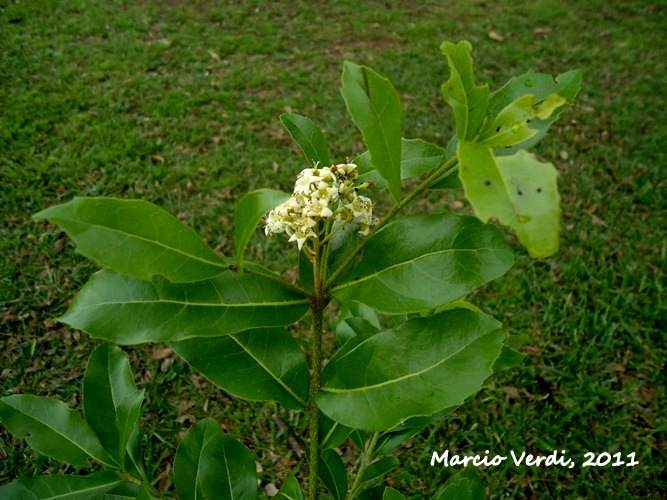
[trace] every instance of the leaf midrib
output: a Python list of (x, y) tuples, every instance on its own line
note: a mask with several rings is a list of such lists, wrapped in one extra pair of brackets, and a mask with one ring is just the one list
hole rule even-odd
[(201, 303), (184, 301), (164, 300), (159, 300), (131, 301), (127, 300), (114, 302), (98, 302), (88, 305), (77, 305), (77, 308), (94, 308), (104, 306), (118, 305), (135, 304), (177, 304), (183, 306), (206, 307), (228, 307), (232, 308), (241, 307), (251, 307), (297, 305), (310, 303), (308, 299), (278, 302), (265, 302), (227, 303)]
[[(224, 269), (228, 269), (228, 264), (221, 262), (215, 262), (183, 251), (177, 248), (169, 246), (157, 240), (152, 240), (136, 234), (125, 232), (111, 227), (78, 220), (66, 219), (66, 220), (92, 228), (96, 228), (123, 235), (129, 238), (134, 238), (141, 241), (146, 242), (181, 255), (203, 263)], [(203, 246), (210, 250), (206, 244), (202, 241)]]
[[(482, 338), (494, 333), (499, 330), (495, 329), (482, 335), (481, 335), (440, 361), (421, 370), (410, 374), (373, 385), (354, 388), (344, 389), (328, 387), (321, 387), (321, 390), (325, 392), (336, 393), (347, 393), (367, 391), (393, 384), (422, 375), (422, 374), (434, 369), (440, 365), (448, 361), (452, 358), (457, 355), (472, 344)], [(342, 359), (348, 356), (363, 345), (363, 343), (361, 343), (345, 355)]]
[(470, 252), (489, 251), (493, 251), (496, 249), (489, 247), (479, 247), (481, 248), (467, 249), (460, 249), (452, 248), (444, 250), (422, 254), (418, 257), (399, 262), (368, 275), (342, 284), (332, 288), (332, 293), (338, 291), (347, 287), (354, 286), (370, 279), (376, 278), (378, 276), (395, 268), (415, 262), (428, 257), (443, 254), (457, 252)]
[(259, 359), (255, 356), (251, 352), (246, 345), (241, 342), (236, 336), (235, 334), (229, 335), (251, 358), (256, 361), (258, 365), (262, 368), (269, 374), (291, 395), (305, 408), (308, 404), (294, 392), (281, 378), (276, 375)]
[[(83, 452), (88, 457), (92, 458), (102, 464), (108, 466), (112, 466), (112, 465), (101, 459), (82, 447), (82, 445), (67, 436), (54, 427), (48, 425), (48, 422), (43, 421), (34, 415), (28, 413), (22, 409), (12, 405), (8, 405), (27, 417), (42, 425), (56, 434), (60, 436), (68, 442), (72, 444), (77, 448)], [(67, 411), (74, 411), (68, 408), (67, 408)], [(84, 425), (88, 423), (84, 421)], [(91, 427), (90, 431), (91, 430), (95, 434)], [(3, 402), (6, 404), (8, 402)]]

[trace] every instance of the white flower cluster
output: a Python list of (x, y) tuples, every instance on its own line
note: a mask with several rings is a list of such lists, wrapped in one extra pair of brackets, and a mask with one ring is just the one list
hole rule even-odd
[(285, 202), (271, 211), (265, 221), (265, 235), (287, 233), (290, 242), (296, 241), (300, 250), (308, 238), (320, 239), (322, 228), (317, 224), (321, 221), (334, 221), (341, 226), (353, 222), (360, 227), (359, 235), (367, 235), (372, 224), (372, 203), (369, 198), (358, 195), (356, 191), (369, 187), (370, 183), (355, 185), (358, 177), (357, 165), (348, 163), (329, 167), (311, 168), (303, 170), (298, 176), (292, 196)]

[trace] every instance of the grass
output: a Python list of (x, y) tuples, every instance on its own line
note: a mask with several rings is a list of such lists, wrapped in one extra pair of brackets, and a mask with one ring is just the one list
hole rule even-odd
[[(535, 151), (559, 167), (564, 219), (560, 254), (540, 262), (521, 256), (511, 274), (478, 292), (472, 301), (503, 320), (508, 332), (530, 334), (525, 366), (493, 378), (476, 399), (396, 452), (402, 464), (387, 481), (412, 498), (424, 498), (454, 471), (429, 465), (432, 451), (509, 454), (510, 450), (544, 453), (563, 448), (580, 464), (585, 452), (636, 453), (639, 464), (632, 468), (533, 468), (504, 465), (482, 471), (493, 498), (660, 497), (667, 489), (665, 466), (667, 455), (665, 375), (665, 219), (664, 140), (667, 130), (661, 111), (666, 55), (663, 40), (667, 11), (660, 2), (616, 1), (421, 2), (408, 7), (406, 2), (211, 2), (0, 0), (0, 207), (3, 223), (0, 227), (0, 394), (29, 393), (59, 397), (77, 408), (83, 371), (94, 342), (54, 321), (94, 269), (55, 227), (34, 223), (29, 216), (46, 207), (85, 194), (149, 199), (188, 222), (220, 253), (232, 253), (234, 200), (249, 190), (267, 186), (289, 190), (294, 175), (303, 167), (302, 158), (277, 119), (287, 109), (307, 115), (324, 128), (334, 159), (352, 158), (364, 149), (337, 91), (343, 59), (367, 65), (393, 80), (405, 107), (405, 135), (445, 145), (453, 130), (453, 118), (438, 91), (448, 72), (438, 46), (443, 39), (472, 41), (478, 79), (496, 88), (511, 76), (533, 69), (554, 74), (578, 67), (584, 68), (584, 87), (575, 106)], [(173, 493), (169, 471), (179, 436), (195, 421), (211, 415), (249, 446), (263, 467), (262, 482), (280, 483), (300, 460), (287, 438), (290, 427), (298, 436), (306, 423), (272, 404), (245, 403), (225, 395), (156, 345), (128, 349), (138, 381), (148, 394), (143, 423), (160, 490)], [(0, 485), (18, 476), (58, 470), (59, 465), (36, 455), (2, 429), (0, 435)], [(297, 264), (285, 243), (256, 236), (248, 257), (288, 272)], [(427, 197), (426, 204), (462, 201), (460, 192), (453, 201)]]

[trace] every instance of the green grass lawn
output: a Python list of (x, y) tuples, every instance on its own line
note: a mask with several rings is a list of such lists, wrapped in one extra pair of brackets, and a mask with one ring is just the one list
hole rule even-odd
[[(535, 468), (506, 464), (481, 470), (492, 498), (659, 498), (667, 489), (666, 307), (664, 292), (666, 255), (665, 164), (664, 79), (667, 57), (664, 43), (667, 9), (662, 2), (545, 0), (505, 2), (449, 1), (216, 2), (210, 1), (0, 0), (0, 396), (21, 393), (55, 396), (78, 408), (83, 371), (94, 344), (85, 334), (67, 329), (55, 321), (94, 269), (55, 226), (31, 221), (32, 213), (76, 196), (103, 195), (151, 200), (193, 226), (219, 253), (232, 254), (234, 201), (249, 190), (270, 186), (288, 190), (305, 163), (277, 117), (285, 110), (305, 114), (323, 127), (336, 163), (351, 159), (365, 149), (339, 94), (340, 73), (344, 59), (366, 65), (391, 79), (404, 102), (404, 134), (445, 146), (453, 130), (453, 118), (439, 92), (448, 72), (438, 46), (444, 40), (472, 42), (478, 79), (496, 89), (510, 77), (531, 70), (555, 74), (582, 67), (585, 81), (576, 106), (565, 114), (535, 152), (559, 168), (563, 216), (560, 254), (546, 260), (531, 261), (508, 232), (520, 257), (511, 273), (471, 297), (472, 302), (503, 320), (507, 332), (530, 335), (525, 366), (492, 378), (478, 397), (395, 452), (402, 464), (387, 481), (411, 498), (425, 498), (458, 469), (429, 466), (432, 451), (510, 455), (510, 451), (544, 454), (563, 449), (580, 465), (586, 452), (637, 453), (635, 467)], [(173, 495), (170, 470), (178, 440), (192, 423), (210, 415), (251, 449), (262, 466), (261, 480), (280, 485), (292, 467), (304, 465), (296, 453), (305, 421), (273, 404), (244, 403), (220, 392), (158, 344), (127, 349), (139, 384), (147, 393), (143, 423), (159, 489)], [(20, 476), (58, 470), (59, 465), (36, 455), (2, 428), (0, 432), (0, 485)], [(256, 234), (248, 257), (293, 276), (297, 256), (286, 242)], [(423, 203), (458, 205), (464, 198), (458, 193), (444, 201), (431, 194)]]

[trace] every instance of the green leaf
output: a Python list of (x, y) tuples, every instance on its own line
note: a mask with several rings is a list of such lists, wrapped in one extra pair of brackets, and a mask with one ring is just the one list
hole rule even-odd
[(458, 408), (457, 404), (428, 417), (413, 417), (408, 419), (403, 423), (381, 434), (379, 438), (375, 449), (374, 456), (382, 456), (387, 454), (429, 426), (451, 413)]
[(204, 499), (202, 488), (202, 474), (201, 470), (202, 462), (209, 459), (204, 453), (204, 449), (214, 437), (222, 434), (219, 423), (210, 418), (205, 418), (189, 428), (178, 447), (174, 461), (174, 485), (181, 500), (195, 500)]
[(488, 85), (478, 86), (474, 84), (473, 63), (471, 55), (472, 47), (468, 41), (462, 41), (456, 44), (446, 41), (441, 44), (441, 50), (448, 60), (450, 71), (450, 78), (443, 84), (442, 89), (445, 99), (452, 108), (454, 113), (457, 133), (459, 139), (468, 140), (474, 139), (483, 123), (487, 110), (489, 98), (489, 90)]
[(554, 254), (558, 249), (558, 236), (560, 227), (560, 198), (557, 187), (557, 172), (552, 164), (539, 162), (523, 149), (511, 156), (495, 157), (489, 147), (484, 145), (461, 141), (458, 147), (458, 155), (460, 164), (459, 173), (467, 197), (478, 216), (484, 223), (494, 216), (503, 224), (512, 227), (520, 240), (533, 258), (545, 257)]
[(395, 489), (390, 487), (386, 487), (383, 495), (382, 500), (405, 500), (405, 498), (400, 492)]
[(306, 117), (293, 113), (285, 113), (279, 116), (281, 121), (293, 139), (298, 144), (311, 168), (316, 164), (318, 164), (323, 167), (327, 167), (331, 165), (326, 140), (321, 130), (313, 121)]
[(297, 480), (292, 473), (287, 479), (278, 493), (274, 498), (277, 500), (305, 500), (306, 497)]
[(405, 497), (401, 493), (396, 490), (392, 488), (387, 486), (381, 485), (364, 491), (358, 496), (359, 500), (405, 500)]
[(219, 256), (207, 246), (197, 233), (161, 208), (142, 200), (123, 200), (112, 198), (75, 198), (67, 203), (51, 207), (33, 216), (35, 220), (46, 219), (60, 226), (75, 242), (80, 253), (104, 267), (126, 276), (147, 280), (159, 275), (165, 277), (172, 282), (189, 282), (207, 279), (219, 274), (228, 267), (227, 261)]
[(504, 345), (498, 358), (493, 365), (493, 372), (496, 373), (517, 367), (521, 365), (525, 359), (525, 355), (517, 351), (506, 345)]
[(325, 485), (330, 493), (334, 498), (334, 500), (344, 500), (347, 493), (348, 484), (347, 471), (340, 456), (333, 449), (326, 449), (321, 451), (318, 466), (318, 475)]
[(46, 476), (22, 478), (0, 487), (0, 497), (4, 500), (85, 500), (99, 497), (118, 486), (126, 482), (125, 478), (119, 473), (114, 471), (99, 471), (86, 476), (71, 475), (67, 476)]
[(195, 339), (171, 343), (173, 350), (194, 368), (203, 374), (216, 385), (234, 396), (252, 401), (261, 401), (276, 400), (289, 409), (300, 409), (306, 406), (309, 394), (309, 371), (305, 354), (296, 340), (283, 328), (266, 328), (245, 331), (223, 337), (208, 339)]
[(483, 382), (492, 372), (491, 367), (500, 353), (505, 335), (499, 328), (500, 324), (489, 316), (466, 309), (454, 309), (430, 317), (413, 319), (391, 330), (378, 333), (360, 341), (352, 339), (329, 361), (322, 373), (323, 386), (317, 397), (318, 404), (323, 413), (346, 426), (371, 431), (388, 430), (413, 416), (430, 416), (448, 407), (462, 404), (464, 400), (479, 391)]
[(559, 108), (566, 104), (566, 99), (556, 94), (551, 94), (539, 103), (533, 104), (533, 94), (527, 94), (518, 98), (501, 111), (486, 131), (481, 134), (479, 141), (493, 148), (507, 148), (527, 141), (539, 133), (539, 129), (531, 126), (534, 120), (546, 121)]
[(557, 120), (561, 113), (572, 105), (580, 89), (582, 81), (582, 70), (573, 70), (559, 75), (554, 79), (550, 74), (536, 73), (531, 71), (523, 75), (511, 78), (504, 86), (490, 95), (488, 107), (488, 113), (491, 119), (495, 119), (502, 110), (518, 99), (527, 94), (533, 95), (533, 103), (538, 104), (553, 94), (558, 95), (566, 100), (553, 112), (548, 119), (539, 119), (531, 121), (530, 126), (538, 132), (527, 140), (506, 151), (512, 153), (519, 149), (526, 149), (533, 146), (545, 136), (551, 124)]
[(75, 298), (70, 308), (60, 321), (87, 332), (95, 338), (100, 338), (119, 344), (135, 344), (143, 342), (164, 342), (184, 340), (196, 337), (217, 337), (253, 328), (288, 325), (296, 321), (309, 309), (309, 300), (280, 283), (267, 277), (226, 271), (212, 279), (193, 283), (173, 284), (161, 278), (148, 282), (118, 275), (105, 269), (94, 275)]
[(363, 473), (360, 482), (362, 483), (371, 481), (382, 477), (389, 473), (392, 470), (398, 467), (400, 463), (398, 459), (394, 457), (384, 457), (372, 463)]
[(136, 476), (146, 480), (147, 478), (143, 461), (142, 450), (142, 435), (140, 427), (140, 422), (137, 422), (131, 435), (126, 448), (127, 452), (125, 459), (125, 469)]
[(260, 189), (248, 193), (241, 198), (237, 204), (234, 212), (235, 234), (235, 255), (238, 262), (239, 268), (243, 268), (243, 257), (247, 246), (255, 230), (262, 219), (268, 212), (282, 203), (290, 197), (290, 194), (278, 190), (268, 189)]
[(433, 500), (485, 500), (486, 496), (486, 486), (477, 473), (473, 470), (464, 470), (450, 477), (442, 488), (433, 496)]
[(320, 412), (319, 421), (319, 428), (320, 444), (323, 449), (331, 449), (342, 445), (353, 430), (353, 429), (344, 426), (332, 420)]
[[(406, 179), (416, 177), (422, 175), (439, 167), (445, 162), (445, 150), (435, 145), (419, 139), (407, 139), (403, 138), (401, 152), (401, 179)], [(368, 151), (356, 157), (354, 161), (358, 166), (359, 178), (359, 182), (373, 182), (375, 188), (385, 188), (387, 183), (374, 168), (370, 158), (370, 154)]]
[(402, 127), (402, 110), (399, 96), (390, 81), (366, 67), (357, 65), (350, 62), (344, 62), (341, 91), (349, 113), (360, 132), (369, 151), (371, 161), (374, 167), (386, 181), (391, 195), (395, 202), (401, 201), (401, 149)]
[(381, 330), (379, 319), (374, 309), (361, 303), (352, 301), (341, 304), (337, 321), (334, 327), (334, 333), (340, 345), (342, 345), (354, 336), (376, 333)]
[(332, 289), (333, 296), (342, 301), (358, 301), (380, 311), (396, 314), (418, 312), (425, 309), (433, 309), (459, 298), (480, 286), (504, 274), (513, 265), (513, 255), (503, 237), (496, 228), (482, 224), (473, 217), (448, 213), (411, 216), (395, 220), (373, 235), (367, 240), (361, 260), (340, 278)]
[(9, 432), (17, 438), (25, 439), (34, 450), (44, 455), (81, 468), (88, 467), (90, 457), (105, 466), (114, 466), (114, 461), (105, 451), (96, 434), (84, 419), (63, 402), (52, 398), (29, 395), (12, 395), (0, 399), (0, 419)]
[[(128, 361), (120, 348), (105, 343), (96, 348), (89, 360), (84, 378), (83, 393), (83, 406), (85, 418), (88, 423), (96, 433), (107, 452), (120, 464), (124, 463), (127, 445), (133, 431), (139, 420), (139, 415), (144, 392), (137, 389)], [(112, 421), (116, 425), (109, 425)]]
[(246, 447), (237, 441), (220, 433), (212, 437), (203, 450), (203, 459), (200, 465), (201, 482), (204, 498), (224, 500), (254, 500), (259, 498), (258, 491), (258, 484), (255, 460)]

